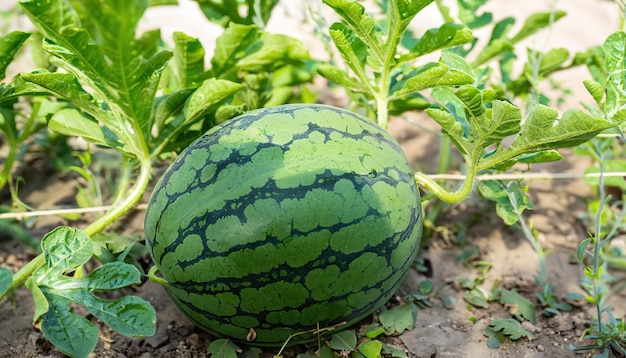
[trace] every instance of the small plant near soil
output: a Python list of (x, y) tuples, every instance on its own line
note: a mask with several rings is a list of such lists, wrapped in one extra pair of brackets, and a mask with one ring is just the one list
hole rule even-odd
[(483, 181), (479, 183), (479, 190), (484, 198), (494, 201), (496, 204), (496, 211), (507, 225), (518, 225), (527, 240), (531, 245), (537, 254), (539, 261), (539, 275), (535, 277), (536, 282), (539, 287), (540, 291), (534, 294), (544, 309), (544, 314), (549, 316), (558, 314), (563, 311), (567, 311), (571, 310), (571, 306), (566, 302), (559, 300), (553, 289), (553, 284), (548, 281), (546, 265), (545, 261), (548, 254), (541, 246), (538, 236), (538, 232), (530, 225), (526, 223), (523, 213), (526, 210), (532, 210), (533, 206), (529, 198), (526, 194), (528, 187), (524, 187), (520, 186), (520, 182), (514, 181), (507, 182), (499, 181)]
[[(577, 253), (577, 257), (583, 268), (582, 286), (587, 293), (585, 297), (588, 302), (595, 307), (595, 317), (591, 327), (585, 330), (581, 339), (591, 340), (593, 344), (581, 345), (571, 345), (571, 349), (575, 351), (594, 350), (600, 350), (596, 357), (609, 357), (612, 352), (622, 355), (626, 353), (626, 327), (623, 318), (616, 318), (611, 311), (611, 306), (607, 301), (610, 297), (612, 284), (609, 272), (609, 265), (603, 258), (603, 249), (618, 232), (622, 226), (626, 215), (626, 210), (616, 209), (620, 214), (612, 220), (606, 220), (605, 210), (611, 210), (610, 195), (606, 194), (604, 177), (602, 175), (605, 169), (605, 155), (611, 151), (611, 141), (599, 139), (590, 142), (597, 157), (601, 175), (598, 180), (598, 200), (599, 204), (596, 210), (594, 224), (594, 232), (590, 233), (590, 237), (580, 243)], [(620, 199), (619, 203), (624, 203)]]
[[(206, 17), (223, 25), (209, 68), (205, 68), (205, 50), (198, 39), (178, 31), (173, 37), (173, 49), (164, 48), (159, 29), (138, 34), (137, 26), (149, 6), (177, 1), (117, 0), (112, 1), (20, 0), (20, 8), (38, 30), (36, 35), (15, 31), (0, 38), (0, 78), (28, 37), (34, 38), (47, 61), (29, 73), (20, 73), (0, 86), (0, 127), (9, 148), (0, 182), (16, 192), (10, 170), (33, 134), (44, 128), (62, 138), (80, 137), (90, 145), (117, 154), (119, 177), (105, 213), (81, 229), (60, 226), (41, 238), (41, 254), (16, 272), (0, 267), (0, 299), (26, 284), (36, 301), (33, 322), (62, 353), (79, 358), (90, 354), (98, 341), (98, 326), (71, 310), (76, 303), (120, 334), (140, 338), (154, 333), (157, 313), (147, 301), (131, 295), (108, 301), (95, 294), (141, 283), (142, 273), (132, 256), (140, 243), (102, 234), (141, 201), (151, 181), (155, 164), (177, 156), (186, 148), (198, 157), (179, 155), (153, 196), (146, 226), (148, 242), (155, 265), (148, 276), (164, 285), (175, 300), (193, 319), (208, 330), (225, 329), (222, 335), (273, 345), (317, 340), (320, 357), (351, 351), (356, 357), (406, 356), (377, 338), (381, 333), (397, 334), (414, 327), (417, 306), (428, 306), (434, 289), (426, 281), (400, 305), (379, 311), (377, 324), (360, 337), (353, 331), (335, 331), (372, 312), (394, 293), (417, 253), (421, 232), (422, 209), (416, 184), (445, 202), (461, 202), (475, 190), (478, 174), (508, 171), (516, 166), (563, 159), (556, 149), (576, 146), (626, 122), (624, 68), (626, 33), (618, 32), (609, 37), (602, 48), (576, 55), (568, 66), (569, 51), (528, 52), (529, 64), (519, 76), (512, 76), (512, 50), (517, 42), (550, 25), (564, 15), (557, 11), (533, 14), (516, 34), (508, 34), (515, 20), (506, 18), (494, 24), (490, 41), (473, 62), (466, 59), (477, 43), (471, 29), (492, 23), (492, 15), (478, 11), (486, 1), (460, 1), (458, 22), (441, 0), (377, 1), (385, 16), (377, 17), (356, 0), (323, 0), (340, 18), (327, 31), (344, 63), (334, 64), (311, 58), (305, 45), (290, 36), (267, 33), (264, 28), (277, 1), (197, 1)], [(421, 109), (440, 125), (443, 138), (440, 171), (449, 169), (451, 145), (463, 160), (464, 182), (459, 188), (447, 189), (444, 184), (410, 168), (394, 140), (385, 132), (390, 116)], [(585, 84), (599, 108), (570, 109), (559, 115), (546, 98), (519, 109), (512, 99), (536, 96), (537, 83), (549, 73), (584, 63), (595, 71)], [(594, 262), (585, 270), (589, 301), (598, 306), (598, 323), (588, 333), (600, 349), (623, 349), (623, 321), (613, 318), (604, 304), (602, 248), (608, 236), (596, 225), (596, 234), (582, 243), (578, 258), (588, 255)], [(532, 337), (518, 322), (535, 320), (535, 305), (514, 291), (493, 287), (488, 291), (481, 290), (482, 277), (458, 283), (468, 291), (466, 301), (482, 308), (495, 301), (509, 308), (510, 317), (491, 322), (487, 333), (493, 345), (504, 338)], [(490, 182), (481, 187), (505, 209), (505, 222), (518, 222), (543, 261), (545, 254), (521, 214), (531, 207), (517, 181), (509, 184)], [(342, 88), (352, 101), (351, 107), (368, 118), (337, 108), (305, 104), (317, 100), (307, 85), (319, 74)], [(434, 2), (447, 22), (420, 35), (408, 30), (416, 14)], [(100, 202), (99, 187), (89, 169), (91, 158), (87, 152), (79, 155), (82, 166), (72, 169), (86, 180), (84, 203)], [(559, 309), (541, 264), (538, 281), (544, 292), (537, 297), (550, 313)], [(209, 345), (210, 354), (232, 357), (239, 353), (238, 345), (224, 338)], [(346, 308), (355, 302), (367, 308), (321, 320), (333, 307)], [(492, 81), (491, 61), (498, 61), (502, 81)], [(385, 258), (378, 255), (379, 242), (364, 242), (383, 236)], [(207, 202), (227, 214), (210, 217)], [(352, 232), (354, 225), (367, 221), (366, 232)], [(18, 107), (18, 99), (28, 102), (30, 116)], [(425, 55), (439, 53), (437, 61), (424, 63)], [(260, 350), (252, 348), (240, 353), (256, 357)], [(214, 264), (201, 254), (217, 253)], [(206, 227), (220, 233), (208, 240)], [(207, 275), (225, 273), (207, 284)], [(381, 272), (388, 272), (387, 280), (375, 281)], [(209, 185), (214, 177), (221, 179), (217, 188)], [(260, 269), (268, 262), (276, 264), (268, 271)], [(232, 324), (226, 327), (214, 324), (225, 320)], [(212, 140), (212, 146), (201, 146), (203, 140)], [(208, 267), (194, 266), (199, 262), (210, 262)], [(208, 193), (201, 201), (192, 195)], [(268, 215), (277, 221), (266, 225)]]

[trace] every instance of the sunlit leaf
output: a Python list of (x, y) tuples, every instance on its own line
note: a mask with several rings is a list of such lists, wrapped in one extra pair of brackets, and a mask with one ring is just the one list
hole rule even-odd
[(212, 78), (203, 82), (189, 97), (184, 107), (185, 121), (188, 122), (192, 122), (202, 115), (206, 110), (227, 98), (240, 89), (243, 85), (226, 80), (221, 80)]
[(418, 41), (414, 47), (410, 50), (410, 54), (405, 56), (405, 59), (417, 57), (445, 48), (459, 45), (471, 42), (474, 38), (470, 29), (463, 25), (451, 23), (446, 23), (439, 28), (428, 30)]
[(29, 38), (30, 34), (25, 32), (17, 31), (13, 31), (1, 37), (0, 38), (0, 79), (4, 78), (6, 74), (6, 70), (9, 65), (21, 47), (24, 42)]
[(511, 42), (515, 43), (520, 41), (532, 35), (538, 31), (551, 25), (566, 15), (564, 11), (556, 10), (552, 12), (539, 12), (535, 13), (528, 17), (519, 32), (511, 38)]
[(74, 109), (64, 109), (54, 114), (49, 123), (49, 129), (58, 133), (69, 136), (79, 136), (90, 142), (101, 145), (111, 147), (117, 147), (122, 148), (122, 144), (117, 136), (111, 130), (106, 127), (101, 126), (93, 119), (87, 118)]
[(93, 242), (84, 231), (63, 226), (59, 226), (54, 229), (44, 236), (42, 240), (42, 247), (45, 254), (45, 261), (49, 270), (64, 270), (81, 266), (89, 260), (93, 253)]
[(382, 343), (376, 339), (371, 341), (367, 341), (363, 343), (358, 346), (358, 352), (367, 358), (377, 358), (381, 357), (382, 347)]
[(294, 61), (300, 61), (310, 59), (310, 55), (308, 50), (301, 41), (285, 35), (263, 32), (258, 39), (249, 46), (243, 56), (236, 64), (236, 68), (250, 71), (273, 70), (284, 63)]
[(174, 42), (174, 48), (172, 62), (172, 66), (174, 73), (174, 77), (177, 82), (177, 89), (182, 89), (196, 87), (202, 80), (202, 76), (204, 73), (204, 60), (205, 52), (201, 42), (197, 39), (180, 32), (174, 32), (173, 36)]

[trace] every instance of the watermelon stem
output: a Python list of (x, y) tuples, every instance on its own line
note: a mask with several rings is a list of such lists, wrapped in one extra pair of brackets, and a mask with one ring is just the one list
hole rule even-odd
[(158, 272), (159, 270), (158, 266), (154, 265), (149, 269), (149, 270), (147, 275), (150, 280), (163, 286), (169, 286), (169, 282), (156, 274), (157, 270)]
[(468, 170), (462, 186), (453, 192), (446, 189), (441, 185), (425, 174), (417, 171), (414, 176), (417, 184), (432, 192), (440, 199), (446, 202), (453, 203), (462, 201), (470, 195), (474, 187), (476, 175), (476, 171), (472, 165)]

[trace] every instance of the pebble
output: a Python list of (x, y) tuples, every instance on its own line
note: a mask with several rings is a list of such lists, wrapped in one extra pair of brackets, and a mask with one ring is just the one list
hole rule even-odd
[(538, 343), (537, 348), (536, 346), (537, 351), (542, 352), (546, 351), (545, 350), (545, 347), (543, 345), (539, 344)]
[(534, 333), (538, 332), (539, 328), (531, 323), (532, 322), (527, 321), (523, 321), (521, 324), (524, 329), (532, 333)]
[(195, 333), (188, 336), (187, 340), (189, 344), (193, 347), (199, 347), (200, 343), (200, 338), (198, 334)]

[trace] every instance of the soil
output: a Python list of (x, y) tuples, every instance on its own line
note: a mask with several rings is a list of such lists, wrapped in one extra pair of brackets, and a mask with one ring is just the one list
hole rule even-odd
[[(594, 317), (589, 305), (574, 305), (573, 310), (548, 319), (538, 311), (536, 323), (523, 326), (534, 334), (535, 339), (508, 340), (498, 349), (488, 348), (484, 330), (492, 319), (510, 317), (509, 308), (493, 302), (486, 308), (471, 307), (463, 299), (464, 290), (454, 283), (459, 278), (475, 278), (479, 273), (474, 263), (480, 260), (493, 265), (481, 287), (489, 288), (497, 279), (502, 287), (516, 290), (534, 303), (538, 303), (534, 295), (539, 289), (533, 277), (539, 272), (537, 255), (518, 229), (506, 226), (495, 214), (494, 207), (476, 196), (461, 204), (449, 206), (437, 218), (435, 231), (425, 239), (419, 256), (429, 269), (425, 272), (411, 271), (398, 296), (416, 289), (421, 280), (431, 280), (438, 294), (431, 298), (433, 306), (419, 310), (415, 328), (396, 336), (383, 338), (388, 343), (407, 352), (410, 357), (557, 357), (592, 356), (591, 352), (576, 354), (569, 349), (570, 344), (583, 344), (578, 339)], [(526, 216), (539, 232), (542, 248), (552, 250), (547, 258), (548, 279), (561, 299), (568, 292), (583, 293), (580, 285), (581, 269), (572, 258), (579, 242), (587, 236), (587, 201), (594, 196), (589, 186), (581, 180), (527, 180), (535, 209)], [(205, 357), (207, 347), (214, 338), (198, 328), (179, 312), (160, 285), (147, 281), (140, 286), (127, 289), (128, 293), (144, 297), (156, 308), (158, 320), (156, 335), (143, 339), (132, 339), (120, 336), (100, 324), (100, 339), (92, 357)], [(0, 302), (0, 357), (63, 357), (32, 324), (33, 302), (29, 291), (20, 288), (13, 299)], [(51, 171), (46, 165), (46, 157), (33, 157), (18, 167), (16, 173), (26, 180), (19, 193), (23, 201), (39, 209), (50, 209), (72, 205), (76, 189), (72, 176)], [(597, 44), (617, 26), (606, 19), (615, 17), (606, 1), (571, 1), (556, 4), (570, 9), (574, 19), (565, 24), (566, 33), (550, 37), (551, 46), (560, 39), (564, 42), (560, 46), (581, 50), (590, 45)], [(394, 120), (390, 124), (390, 132), (399, 139), (409, 158), (421, 171), (434, 172), (432, 159), (437, 157), (438, 137), (413, 124), (428, 127), (433, 124), (421, 115)], [(16, 271), (35, 255), (23, 245), (0, 234), (0, 266)], [(570, 155), (565, 151), (566, 161), (536, 166), (532, 170), (560, 173), (581, 173), (591, 165), (583, 159)], [(40, 218), (27, 229), (38, 238), (57, 225), (66, 224), (81, 226), (91, 218), (87, 216), (77, 223), (52, 216)], [(124, 235), (141, 236), (143, 231), (143, 210), (137, 209), (113, 229)], [(512, 10), (506, 1), (492, 0), (495, 14), (503, 17), (514, 11), (518, 14), (525, 14), (533, 10), (550, 8), (548, 2), (524, 2), (524, 6)], [(588, 23), (597, 24), (593, 35), (586, 33), (579, 38), (588, 44), (570, 43), (581, 15)], [(615, 317), (624, 317), (626, 313), (626, 293), (621, 292), (612, 297)], [(478, 255), (467, 263), (458, 259), (466, 247), (476, 247)], [(566, 87), (576, 87), (580, 81), (580, 72), (561, 77)], [(293, 358), (307, 347), (290, 347), (282, 355)], [(456, 303), (450, 308), (444, 307), (443, 296), (454, 298)], [(0, 204), (10, 204), (6, 190), (0, 194)], [(270, 357), (277, 353), (278, 349), (264, 349), (262, 356)], [(373, 316), (354, 329), (361, 329), (372, 321)], [(575, 95), (567, 101), (573, 103), (582, 98)], [(626, 245), (624, 235), (614, 241)], [(152, 20), (157, 24), (161, 22), (157, 13)], [(459, 244), (458, 238), (464, 238), (465, 244)]]

